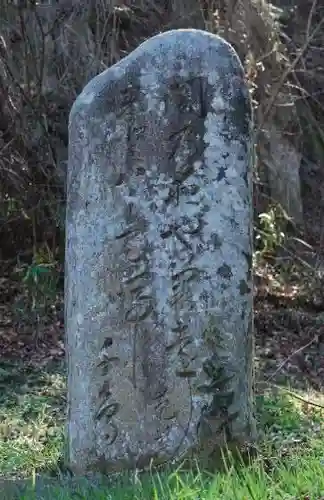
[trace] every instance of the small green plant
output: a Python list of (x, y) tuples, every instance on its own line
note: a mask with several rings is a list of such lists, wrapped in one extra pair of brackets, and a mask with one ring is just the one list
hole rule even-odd
[(57, 297), (59, 277), (58, 264), (49, 248), (46, 244), (43, 248), (34, 253), (33, 261), (30, 264), (18, 262), (16, 269), (17, 275), (21, 283), (22, 292), (17, 298), (15, 304), (15, 315), (18, 321), (23, 321), (35, 323), (39, 323), (43, 317), (48, 313), (50, 308), (55, 302)]
[(256, 235), (255, 237), (258, 249), (255, 253), (256, 257), (266, 258), (273, 256), (279, 246), (283, 244), (285, 237), (284, 228), (286, 224), (286, 219), (284, 216), (283, 210), (278, 206), (273, 206), (268, 210), (270, 211), (259, 214), (259, 225), (256, 229)]

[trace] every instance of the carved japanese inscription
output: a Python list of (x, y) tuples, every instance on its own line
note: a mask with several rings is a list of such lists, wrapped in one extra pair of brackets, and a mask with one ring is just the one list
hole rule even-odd
[(252, 378), (252, 318), (251, 249), (252, 207), (251, 197), (252, 135), (250, 102), (241, 65), (235, 52), (224, 40), (202, 31), (181, 30), (165, 33), (147, 41), (126, 58), (91, 81), (77, 99), (71, 112), (67, 211), (66, 320), (69, 363), (69, 454), (71, 465), (79, 470), (96, 469), (99, 463), (108, 471), (144, 467), (195, 454), (211, 457), (216, 448), (227, 442), (245, 442), (254, 436), (251, 390)]

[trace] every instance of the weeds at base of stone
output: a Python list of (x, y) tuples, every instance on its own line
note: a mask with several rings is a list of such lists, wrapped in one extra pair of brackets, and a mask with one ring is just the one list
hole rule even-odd
[[(302, 402), (288, 396), (283, 392), (261, 394), (257, 396), (257, 419), (263, 438), (258, 458), (250, 465), (237, 467), (228, 459), (226, 471), (215, 475), (178, 470), (172, 473), (149, 473), (120, 479), (105, 485), (71, 477), (61, 472), (62, 451), (64, 443), (63, 430), (65, 419), (66, 391), (64, 370), (60, 371), (57, 366), (52, 369), (27, 370), (23, 365), (0, 364), (0, 484), (1, 498), (29, 500), (37, 499), (52, 500), (92, 499), (97, 500), (174, 500), (250, 499), (255, 500), (280, 499), (324, 499), (324, 414), (322, 408), (306, 407)], [(323, 403), (323, 396), (319, 395), (319, 402)]]

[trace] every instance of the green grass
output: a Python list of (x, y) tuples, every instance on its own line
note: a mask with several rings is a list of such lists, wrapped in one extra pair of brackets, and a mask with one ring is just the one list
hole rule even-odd
[(60, 463), (64, 442), (65, 377), (63, 371), (54, 366), (49, 370), (27, 370), (15, 364), (1, 363), (0, 371), (0, 498), (39, 499), (53, 499), (136, 500), (203, 500), (226, 499), (230, 500), (305, 499), (324, 499), (324, 438), (323, 411), (305, 404), (280, 392), (257, 397), (257, 414), (260, 428), (264, 433), (258, 456), (250, 466), (235, 464), (228, 458), (226, 462), (226, 471), (213, 476), (201, 473), (180, 471), (128, 476), (117, 479), (105, 479), (105, 484), (68, 477), (60, 472)]
[(60, 457), (63, 443), (63, 435), (65, 399), (65, 380), (63, 374), (56, 371), (27, 370), (17, 364), (1, 363), (0, 368), (0, 476), (13, 476), (30, 475), (36, 470), (46, 470), (55, 466)]

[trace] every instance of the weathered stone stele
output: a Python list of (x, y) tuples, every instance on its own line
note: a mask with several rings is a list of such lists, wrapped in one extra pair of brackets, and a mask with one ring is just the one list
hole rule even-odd
[(219, 37), (200, 30), (176, 30), (159, 35), (147, 41), (121, 61), (90, 81), (76, 100), (71, 111), (69, 127), (69, 164), (67, 185), (66, 302), (66, 321), (68, 364), (68, 449), (70, 466), (77, 471), (98, 470), (105, 472), (148, 466), (189, 456), (202, 456), (209, 460), (224, 442), (246, 442), (254, 438), (252, 388), (252, 325), (251, 230), (252, 223), (251, 170), (253, 147), (250, 103), (241, 65), (232, 47)]

